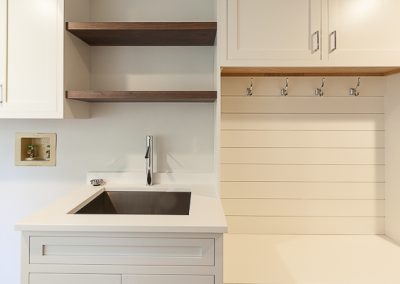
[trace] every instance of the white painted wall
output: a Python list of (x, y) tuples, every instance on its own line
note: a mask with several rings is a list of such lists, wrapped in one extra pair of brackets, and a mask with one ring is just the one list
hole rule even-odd
[[(150, 134), (155, 136), (155, 146), (157, 154), (157, 170), (161, 172), (212, 172), (214, 163), (214, 104), (141, 104), (100, 104), (92, 106), (92, 119), (82, 120), (0, 120), (0, 185), (2, 205), (0, 207), (0, 283), (19, 284), (20, 262), (20, 254), (19, 232), (14, 231), (13, 226), (19, 219), (59, 198), (76, 187), (73, 185), (84, 184), (87, 171), (119, 171), (144, 170), (145, 136)], [(16, 132), (54, 132), (58, 134), (57, 167), (51, 168), (29, 167), (14, 167), (14, 144)]]

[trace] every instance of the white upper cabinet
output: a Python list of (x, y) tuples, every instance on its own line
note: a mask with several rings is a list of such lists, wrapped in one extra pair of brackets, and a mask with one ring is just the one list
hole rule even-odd
[[(1, 68), (0, 79), (3, 86), (2, 99), (0, 105), (0, 118), (56, 118), (75, 117), (71, 106), (64, 101), (64, 0), (0, 0), (1, 25), (0, 32), (0, 60)], [(86, 117), (84, 113), (75, 116)]]
[(7, 83), (6, 77), (7, 59), (6, 61), (7, 55), (7, 4), (7, 0), (0, 0), (0, 113), (1, 111), (1, 107), (6, 96), (6, 88), (7, 90), (6, 81)]
[(228, 59), (239, 60), (256, 60), (261, 59), (270, 61), (295, 60), (320, 61), (321, 57), (321, 50), (320, 46), (321, 34), (321, 0), (227, 0), (227, 34), (228, 46), (227, 55)]
[(7, 72), (7, 94), (3, 98), (3, 106), (0, 112), (0, 118), (61, 118), (63, 114), (63, 43), (62, 39), (63, 29), (63, 0), (12, 0), (8, 3)]
[(347, 65), (350, 63), (355, 66), (396, 66), (400, 65), (400, 19), (399, 15), (400, 9), (400, 0), (328, 0), (328, 42), (329, 62), (338, 65)]
[(396, 0), (226, 0), (220, 2), (219, 17), (221, 28), (220, 35), (222, 47), (220, 57), (222, 66), (305, 66), (400, 66), (400, 18), (397, 14), (400, 10), (400, 1)]

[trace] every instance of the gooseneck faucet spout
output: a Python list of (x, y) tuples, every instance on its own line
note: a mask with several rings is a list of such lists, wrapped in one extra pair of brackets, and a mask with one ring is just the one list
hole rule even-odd
[(153, 185), (153, 136), (146, 136), (146, 146), (147, 148), (145, 156), (146, 162), (146, 185), (149, 186)]

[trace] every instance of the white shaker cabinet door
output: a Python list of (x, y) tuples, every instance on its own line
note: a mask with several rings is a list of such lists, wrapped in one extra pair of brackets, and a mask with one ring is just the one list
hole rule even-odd
[(29, 279), (29, 284), (121, 284), (121, 275), (116, 275), (90, 274), (38, 274), (30, 274)]
[(6, 79), (7, 46), (7, 0), (0, 0), (0, 111), (1, 113), (1, 108), (3, 104), (3, 101), (6, 95), (6, 88), (7, 90), (6, 84), (7, 80)]
[(189, 275), (122, 275), (122, 284), (214, 284), (214, 276)]
[(8, 31), (7, 94), (4, 99), (3, 107), (0, 111), (0, 118), (62, 118), (63, 94), (63, 16), (64, 11), (63, 0), (8, 0)]
[(328, 30), (329, 34), (328, 44), (330, 65), (359, 66), (396, 66), (400, 65), (400, 1), (396, 0), (328, 0), (329, 19), (329, 26)]
[(244, 66), (253, 60), (252, 65), (259, 65), (254, 61), (258, 61), (260, 66), (275, 61), (278, 65), (282, 65), (284, 61), (290, 62), (292, 65), (295, 60), (310, 62), (321, 60), (322, 37), (321, 30), (321, 0), (227, 0), (227, 60), (242, 60)]

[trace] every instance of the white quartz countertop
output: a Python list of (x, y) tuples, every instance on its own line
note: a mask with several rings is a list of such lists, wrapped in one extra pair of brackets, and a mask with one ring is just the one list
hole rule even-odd
[[(169, 233), (223, 233), (227, 231), (227, 225), (220, 199), (209, 194), (210, 190), (206, 185), (189, 185), (185, 186), (167, 185), (145, 188), (147, 187), (97, 187), (85, 186), (69, 194), (62, 199), (52, 204), (48, 207), (28, 217), (16, 224), (15, 229), (21, 231), (40, 231), (55, 232), (59, 231), (92, 232), (155, 232), (160, 233), (164, 232)], [(70, 214), (80, 207), (83, 202), (87, 203), (104, 190), (117, 191), (125, 190), (148, 191), (191, 191), (191, 202), (189, 215), (95, 215)]]

